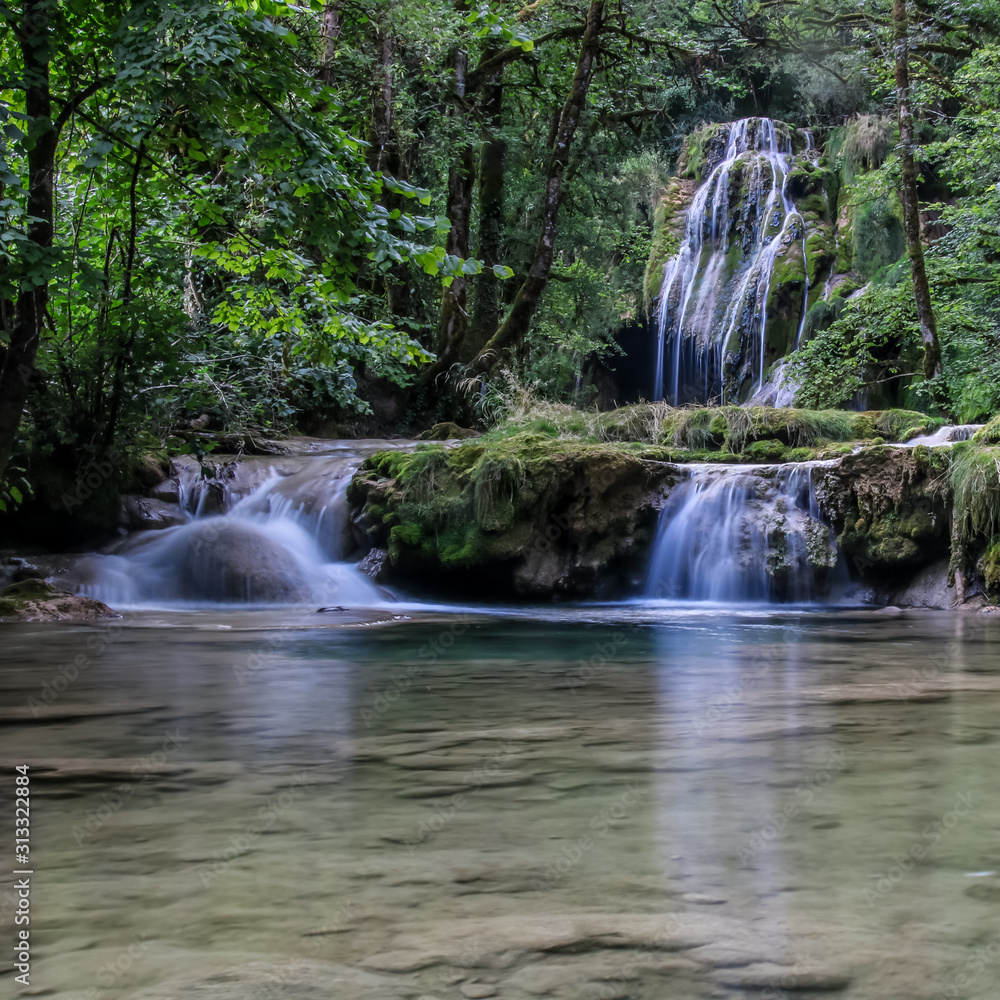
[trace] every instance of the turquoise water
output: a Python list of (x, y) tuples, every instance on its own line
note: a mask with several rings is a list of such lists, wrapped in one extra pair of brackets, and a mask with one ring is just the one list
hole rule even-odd
[[(298, 611), (142, 612), (111, 626), (4, 625), (2, 759), (32, 765), (32, 994), (55, 998), (530, 998), (722, 998), (827, 995), (851, 999), (1000, 996), (1000, 803), (996, 795), (1000, 625), (994, 619), (945, 613), (716, 611), (633, 607), (515, 613), (416, 610), (337, 616)], [(12, 876), (0, 884), (0, 913), (10, 941)]]

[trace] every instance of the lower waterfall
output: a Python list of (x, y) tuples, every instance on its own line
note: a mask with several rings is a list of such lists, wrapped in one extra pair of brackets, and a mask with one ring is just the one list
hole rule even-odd
[(783, 466), (695, 465), (688, 467), (689, 475), (670, 495), (662, 511), (646, 586), (646, 597), (667, 600), (676, 599), (719, 603), (812, 602), (824, 595), (839, 576), (846, 575), (832, 530), (823, 520), (817, 504), (813, 484), (813, 470), (836, 462), (812, 462)]
[(206, 482), (194, 476), (180, 477), (179, 490), (188, 522), (160, 530), (143, 530), (128, 536), (112, 553), (88, 557), (74, 568), (76, 590), (119, 607), (170, 604), (240, 603), (259, 604), (323, 603), (369, 606), (384, 602), (385, 596), (354, 564), (343, 561), (348, 512), (345, 493), (361, 458), (319, 456), (300, 459), (294, 471), (275, 472), (257, 460), (244, 460), (231, 481)]

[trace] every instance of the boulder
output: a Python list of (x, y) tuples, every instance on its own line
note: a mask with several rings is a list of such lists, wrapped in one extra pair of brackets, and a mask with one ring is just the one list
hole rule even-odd
[(40, 579), (31, 578), (4, 588), (0, 592), (0, 620), (37, 621), (114, 619), (120, 616), (105, 604), (93, 598), (70, 594)]
[(289, 551), (252, 523), (222, 518), (214, 518), (194, 523), (179, 534), (169, 553), (169, 561), (175, 564), (180, 592), (186, 599), (224, 602), (239, 601), (268, 603), (306, 600), (310, 591), (303, 569)]
[(157, 530), (175, 526), (185, 523), (186, 518), (178, 503), (146, 496), (126, 495), (122, 497), (122, 525), (129, 530)]
[(383, 452), (368, 458), (348, 489), (359, 545), (389, 552), (384, 574), (394, 582), (424, 586), (431, 579), (480, 594), (503, 593), (535, 598), (609, 596), (627, 589), (644, 575), (662, 501), (662, 487), (683, 475), (674, 465), (642, 458), (616, 446), (548, 439), (528, 432), (486, 444), (471, 441), (450, 449), (435, 445), (413, 453)]

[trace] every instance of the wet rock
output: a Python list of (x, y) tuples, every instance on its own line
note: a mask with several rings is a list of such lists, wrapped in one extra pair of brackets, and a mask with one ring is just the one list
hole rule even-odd
[(29, 561), (19, 557), (9, 557), (0, 562), (0, 586), (7, 586), (11, 584), (33, 579), (44, 579), (47, 575), (45, 571)]
[(0, 619), (27, 621), (88, 620), (114, 619), (120, 617), (115, 611), (96, 599), (74, 595), (58, 589), (53, 585), (37, 579), (29, 579), (0, 590)]
[(821, 476), (816, 487), (816, 495), (823, 513), (834, 525), (838, 533), (838, 542), (845, 554), (854, 560), (859, 573), (908, 574), (947, 556), (950, 542), (950, 491), (947, 474), (949, 460), (925, 448), (906, 448), (875, 446), (845, 457)]
[(952, 608), (959, 602), (955, 588), (948, 585), (948, 560), (940, 560), (922, 570), (914, 576), (906, 586), (891, 593), (888, 602), (899, 607), (934, 608)]
[(975, 882), (964, 890), (964, 894), (969, 897), (976, 900), (994, 905), (1000, 903), (1000, 879), (992, 878), (980, 880)]
[(496, 996), (497, 992), (496, 987), (490, 984), (482, 983), (466, 983), (459, 987), (461, 993), (470, 1000), (485, 1000), (485, 998)]
[(175, 526), (184, 523), (186, 519), (175, 499), (171, 502), (147, 496), (126, 495), (122, 497), (122, 525), (130, 530), (157, 530)]
[(738, 969), (717, 971), (713, 977), (723, 985), (743, 990), (777, 990), (801, 992), (831, 992), (845, 990), (852, 980), (849, 976), (831, 972), (765, 963), (761, 963)]
[(361, 560), (358, 569), (375, 582), (383, 582), (386, 576), (388, 553), (386, 549), (374, 548)]
[(175, 504), (179, 503), (179, 484), (177, 479), (165, 479), (160, 483), (146, 491), (145, 497), (166, 503)]
[(279, 602), (305, 599), (307, 589), (301, 568), (290, 552), (253, 524), (225, 519), (210, 519), (194, 524), (184, 538), (179, 540), (180, 550), (177, 554), (181, 592), (194, 600), (222, 601)]

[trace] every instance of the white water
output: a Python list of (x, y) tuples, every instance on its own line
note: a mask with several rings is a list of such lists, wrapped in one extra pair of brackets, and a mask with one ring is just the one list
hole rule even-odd
[(985, 425), (979, 424), (967, 424), (963, 425), (947, 425), (940, 428), (934, 433), (913, 438), (906, 442), (903, 446), (909, 448), (921, 445), (932, 447), (952, 444), (958, 442), (970, 440), (975, 433)]
[(117, 608), (175, 604), (234, 603), (268, 604), (305, 603), (370, 606), (384, 602), (384, 595), (355, 565), (342, 561), (348, 512), (345, 493), (360, 458), (311, 457), (290, 475), (270, 474), (247, 495), (240, 498), (238, 484), (219, 491), (224, 512), (205, 514), (209, 492), (201, 482), (181, 483), (180, 493), (189, 509), (189, 522), (162, 530), (138, 532), (128, 537), (115, 553), (92, 557), (76, 570), (82, 575), (76, 588)]
[(814, 493), (813, 470), (836, 464), (836, 460), (780, 466), (701, 465), (689, 466), (689, 478), (674, 490), (663, 509), (646, 587), (646, 597), (727, 603), (788, 601), (804, 603), (819, 599), (842, 569), (832, 530), (824, 523)]
[[(790, 140), (780, 139), (773, 120), (753, 117), (731, 123), (723, 155), (695, 194), (685, 217), (685, 233), (679, 252), (666, 263), (657, 313), (658, 332), (653, 397), (679, 404), (693, 387), (703, 400), (725, 393), (723, 366), (728, 343), (741, 329), (749, 335), (752, 358), (748, 358), (757, 391), (763, 382), (766, 364), (767, 302), (776, 258), (789, 239), (800, 238), (805, 258), (805, 226), (787, 191), (787, 178), (793, 157)], [(735, 275), (721, 282), (731, 248), (732, 212), (737, 209), (744, 211), (749, 229), (737, 219), (737, 235), (742, 237), (744, 262)], [(749, 179), (746, 186), (754, 194), (751, 206), (729, 205), (730, 173), (739, 160)], [(807, 278), (795, 345), (801, 336), (808, 296)]]

